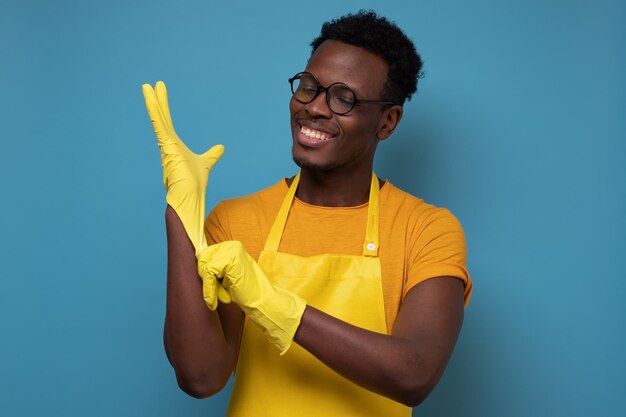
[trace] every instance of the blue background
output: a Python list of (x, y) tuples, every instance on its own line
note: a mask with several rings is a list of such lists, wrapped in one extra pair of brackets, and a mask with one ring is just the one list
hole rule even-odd
[(625, 313), (626, 197), (626, 7), (624, 1), (421, 1), (403, 2), (345, 1), (289, 2), (127, 1), (0, 1), (0, 136), (2, 155), (0, 282), (0, 416), (123, 416), (222, 416), (229, 392), (198, 402), (179, 391), (162, 349), (161, 335), (165, 296), (164, 194), (158, 152), (139, 86), (145, 82), (167, 81), (176, 130), (197, 153), (219, 141), (227, 152), (211, 175), (207, 207), (225, 198), (250, 193), (296, 171), (290, 156), (287, 78), (305, 67), (310, 43), (323, 21), (360, 8), (374, 8), (399, 24), (415, 42), (424, 59), (426, 74), (395, 135), (379, 147), (376, 168), (380, 175), (431, 203), (452, 209), (465, 227), (475, 292), (455, 354), (437, 390), (413, 414), (419, 416), (619, 416), (626, 407)]

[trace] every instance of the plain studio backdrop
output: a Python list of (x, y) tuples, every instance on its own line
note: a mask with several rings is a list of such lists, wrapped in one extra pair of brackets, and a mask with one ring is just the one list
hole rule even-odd
[(425, 62), (425, 75), (395, 134), (380, 146), (375, 167), (379, 175), (428, 202), (449, 208), (463, 223), (468, 243), (468, 266), (476, 287), (456, 350), (441, 383), (425, 403), (414, 411), (415, 416), (621, 416), (626, 408), (625, 327), (626, 259), (626, 7), (623, 1), (335, 1), (300, 2), (130, 1), (56, 1), (0, 0), (1, 242), (0, 254), (0, 416), (219, 416), (225, 413), (230, 387), (215, 397), (199, 402), (179, 391), (161, 342), (165, 302), (164, 192), (159, 154), (141, 93), (141, 84), (164, 80), (168, 86), (173, 117), (178, 133), (196, 153), (222, 142), (227, 151), (209, 178), (208, 209), (223, 199), (250, 193), (297, 172), (291, 160), (287, 78), (304, 69), (312, 40), (325, 20), (362, 8), (372, 8), (398, 23), (413, 40)]

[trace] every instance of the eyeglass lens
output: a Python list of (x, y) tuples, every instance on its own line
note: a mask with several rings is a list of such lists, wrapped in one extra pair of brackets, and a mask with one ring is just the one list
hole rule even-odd
[[(326, 92), (326, 101), (332, 112), (339, 114), (344, 114), (350, 111), (355, 106), (355, 94), (350, 88), (343, 84), (337, 83), (331, 85)], [(319, 93), (319, 89), (323, 89), (312, 75), (303, 72), (292, 79), (292, 92), (296, 100), (305, 104), (314, 100)]]

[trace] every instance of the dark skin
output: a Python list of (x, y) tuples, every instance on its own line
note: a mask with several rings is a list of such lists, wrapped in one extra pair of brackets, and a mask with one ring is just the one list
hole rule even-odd
[(167, 356), (176, 373), (177, 381), (181, 389), (193, 397), (202, 398), (215, 394), (224, 387), (235, 367), (240, 343), (243, 314), (236, 305), (220, 305), (217, 311), (209, 310), (204, 301), (202, 291), (202, 282), (197, 273), (197, 262), (193, 245), (189, 239), (177, 214), (171, 207), (167, 206), (165, 217), (168, 247), (167, 290), (166, 315), (164, 330), (164, 344)]
[[(346, 115), (334, 115), (327, 104), (325, 94), (319, 94), (316, 99), (307, 104), (300, 103), (293, 98), (290, 102), (291, 124), (293, 140), (293, 155), (301, 169), (301, 178), (296, 197), (313, 205), (328, 206), (356, 206), (368, 201), (374, 155), (379, 141), (387, 139), (393, 132), (402, 117), (403, 109), (399, 104), (385, 108), (379, 105), (358, 105)], [(355, 92), (357, 99), (380, 99), (388, 67), (383, 59), (362, 49), (335, 41), (326, 41), (318, 48), (309, 61), (306, 70), (315, 76), (323, 87), (336, 82), (344, 82)], [(332, 137), (320, 144), (310, 144), (300, 132), (302, 127), (313, 129), (327, 134)]]
[[(410, 406), (418, 405), (426, 398), (439, 380), (451, 355), (462, 325), (464, 310), (464, 288), (461, 280), (450, 277), (439, 277), (419, 283), (408, 292), (402, 303), (390, 336), (361, 329), (308, 306), (293, 340), (328, 366), (356, 384)], [(358, 106), (345, 116), (338, 116), (329, 111), (324, 94), (320, 94), (312, 103), (302, 104), (292, 99), (290, 104), (294, 157), (301, 167), (301, 178), (297, 193), (298, 198), (310, 204), (330, 206), (357, 206), (368, 200), (374, 154), (379, 141), (389, 137), (402, 117), (402, 106)], [(176, 213), (169, 206), (165, 212), (168, 242), (168, 274), (166, 319), (164, 336), (166, 351), (176, 372), (178, 383), (185, 392), (199, 398), (210, 396), (222, 389), (235, 367), (241, 338), (243, 314), (235, 304), (220, 304), (216, 313), (207, 309), (202, 297), (202, 283), (197, 274), (194, 250)], [(380, 99), (387, 72), (387, 64), (380, 58), (364, 50), (336, 41), (325, 41), (312, 56), (305, 70), (314, 74), (323, 86), (339, 81), (348, 84), (360, 99)], [(300, 136), (302, 126), (328, 134), (330, 138), (321, 145), (311, 144)]]

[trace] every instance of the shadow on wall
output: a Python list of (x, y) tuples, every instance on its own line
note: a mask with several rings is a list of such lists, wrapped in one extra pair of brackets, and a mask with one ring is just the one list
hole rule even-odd
[[(376, 167), (379, 175), (409, 193), (423, 199), (428, 203), (448, 208), (460, 219), (464, 227), (468, 243), (468, 268), (475, 285), (473, 297), (466, 311), (464, 325), (452, 358), (438, 386), (427, 400), (412, 413), (416, 416), (468, 416), (468, 410), (472, 410), (472, 415), (479, 416), (482, 411), (502, 410), (502, 415), (519, 408), (516, 397), (494, 399), (490, 392), (493, 388), (514, 385), (513, 364), (519, 361), (510, 353), (516, 349), (510, 344), (524, 342), (507, 340), (508, 314), (503, 311), (496, 313), (503, 301), (501, 292), (504, 288), (492, 284), (506, 281), (506, 270), (496, 274), (485, 250), (488, 246), (489, 235), (480, 236), (481, 224), (490, 217), (484, 202), (495, 190), (489, 184), (488, 178), (493, 176), (495, 149), (479, 149), (472, 141), (471, 132), (475, 135), (484, 128), (463, 117), (447, 117), (451, 111), (431, 109), (428, 113), (418, 116), (408, 115), (395, 133), (387, 142), (381, 143), (377, 154)], [(470, 169), (473, 175), (465, 175)]]
[(375, 167), (380, 170), (379, 175), (389, 180), (395, 185), (412, 194), (424, 199), (423, 192), (428, 189), (428, 185), (432, 181), (429, 174), (435, 171), (435, 159), (433, 142), (436, 134), (428, 127), (412, 121), (404, 121), (390, 138), (384, 142), (380, 143), (377, 151)]
[(461, 126), (465, 121), (458, 117), (446, 116), (452, 111), (433, 108), (427, 112), (416, 114), (406, 114), (396, 131), (389, 139), (379, 144), (375, 165), (381, 176), (388, 179), (395, 185), (409, 193), (423, 199), (430, 204), (450, 208), (454, 214), (456, 208), (451, 206), (464, 201), (466, 190), (470, 189), (469, 178), (463, 175), (464, 170), (471, 162), (464, 157), (470, 149), (468, 138), (460, 134), (469, 130)]

